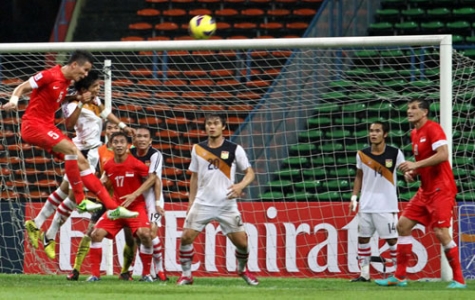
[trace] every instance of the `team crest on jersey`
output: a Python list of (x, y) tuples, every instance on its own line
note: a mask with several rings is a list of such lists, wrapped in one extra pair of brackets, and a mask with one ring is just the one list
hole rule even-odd
[(391, 159), (387, 159), (386, 158), (385, 163), (386, 168), (391, 168), (393, 165), (393, 160)]
[(125, 175), (125, 177), (134, 177), (134, 173), (126, 172)]
[(221, 151), (221, 156), (220, 154), (221, 159), (225, 159), (224, 160), (229, 158), (229, 152), (227, 151)]
[(426, 137), (424, 136), (425, 137), (421, 137), (420, 140), (421, 143), (426, 142)]

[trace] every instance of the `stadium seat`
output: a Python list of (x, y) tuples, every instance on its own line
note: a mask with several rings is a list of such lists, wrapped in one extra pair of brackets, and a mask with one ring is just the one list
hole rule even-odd
[(350, 189), (350, 185), (348, 181), (349, 180), (330, 180), (323, 183), (323, 187), (327, 188), (328, 190), (345, 191), (349, 190)]
[(280, 19), (287, 16), (290, 14), (290, 10), (286, 9), (271, 9), (266, 11), (266, 13), (269, 18), (270, 16), (272, 20), (276, 20), (277, 19), (282, 20)]
[(189, 165), (191, 161), (191, 158), (189, 157), (184, 157), (174, 156), (166, 159), (165, 162), (168, 165), (166, 166), (170, 166), (182, 169), (188, 168)]
[(475, 17), (475, 8), (471, 7), (464, 7), (462, 8), (457, 8), (452, 11), (453, 19), (461, 21), (461, 20), (466, 21), (473, 21)]
[(312, 155), (317, 149), (316, 145), (312, 143), (298, 143), (300, 144), (291, 145), (290, 148), (290, 155), (294, 155), (305, 156)]
[(315, 130), (307, 130), (303, 131), (298, 134), (299, 138), (299, 141), (306, 143), (307, 142), (317, 142), (324, 137), (324, 131), (317, 129)]
[(456, 21), (454, 22), (450, 22), (446, 24), (446, 27), (448, 31), (452, 34), (459, 34), (465, 36), (470, 36), (471, 34), (471, 27), (469, 22), (465, 21)]
[(270, 191), (270, 192), (261, 193), (259, 196), (259, 198), (263, 201), (276, 201), (283, 200), (284, 198), (284, 194), (281, 192), (274, 191)]
[(325, 153), (326, 152), (332, 152), (332, 153), (345, 150), (343, 144), (339, 143), (326, 143), (328, 144), (323, 144), (319, 146), (318, 147), (319, 150)]
[(185, 140), (185, 142), (190, 143), (197, 143), (203, 141), (207, 138), (207, 135), (205, 131), (203, 130), (197, 129), (193, 129), (183, 133), (183, 136)]
[(274, 175), (278, 178), (282, 180), (283, 179), (291, 180), (295, 182), (295, 181), (300, 179), (301, 177), (301, 170), (297, 168), (287, 168), (274, 172)]
[(308, 158), (304, 157), (289, 157), (283, 160), (284, 167), (285, 166), (291, 167), (295, 167), (302, 168), (308, 166), (309, 160)]
[(397, 31), (398, 35), (402, 35), (417, 34), (419, 33), (419, 24), (413, 21), (408, 21), (406, 22), (396, 23), (394, 26)]
[(400, 16), (400, 10), (391, 8), (389, 9), (377, 9), (376, 12), (375, 21), (376, 23), (381, 22), (394, 22), (399, 20)]
[(327, 132), (326, 133), (326, 137), (332, 139), (332, 140), (337, 139), (343, 139), (347, 138), (351, 136), (351, 132), (348, 130), (332, 130)]
[(420, 24), (422, 34), (437, 34), (443, 32), (445, 28), (445, 24), (440, 21), (432, 21), (430, 22), (425, 22)]
[(326, 192), (316, 193), (315, 196), (318, 201), (336, 201), (341, 200), (340, 192), (332, 191), (330, 192)]
[(330, 126), (332, 123), (332, 118), (328, 117), (312, 117), (307, 120), (308, 128), (310, 129), (326, 127)]
[(173, 192), (170, 192), (165, 194), (166, 197), (172, 202), (187, 202), (189, 197), (189, 196), (188, 192), (182, 191), (177, 191)]
[(295, 183), (294, 186), (294, 190), (297, 191), (303, 191), (311, 193), (316, 193), (318, 189), (320, 189), (322, 186), (322, 182), (319, 180), (303, 180), (305, 181), (300, 181)]
[(368, 28), (368, 35), (373, 36), (375, 36), (394, 35), (394, 28), (392, 23), (388, 22), (381, 22), (377, 23), (371, 23)]
[(311, 161), (314, 168), (321, 168), (322, 166), (335, 164), (335, 158), (331, 156), (323, 155), (321, 156), (312, 157)]
[(304, 169), (302, 173), (304, 177), (305, 178), (310, 179), (308, 178), (318, 179), (322, 179), (326, 177), (327, 173), (327, 172), (324, 168), (320, 166), (319, 168)]
[(293, 183), (292, 181), (288, 180), (273, 180), (275, 181), (268, 182), (267, 187), (272, 191), (276, 191), (281, 192), (285, 194), (292, 191)]
[(315, 195), (314, 193), (304, 192), (297, 192), (293, 193), (290, 193), (285, 196), (285, 200), (288, 201), (314, 201), (315, 199)]

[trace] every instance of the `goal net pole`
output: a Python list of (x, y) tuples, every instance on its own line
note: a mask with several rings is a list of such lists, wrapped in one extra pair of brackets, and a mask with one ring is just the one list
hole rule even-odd
[[(127, 42), (98, 42), (52, 43), (20, 44), (0, 44), (0, 54), (4, 53), (9, 55), (18, 54), (18, 57), (37, 64), (38, 72), (45, 68), (43, 62), (38, 60), (34, 61), (35, 55), (28, 56), (28, 54), (35, 53), (61, 53), (70, 52), (77, 49), (81, 49), (88, 50), (92, 52), (106, 52), (105, 56), (109, 59), (110, 54), (112, 59), (117, 52), (117, 58), (120, 62), (114, 62), (114, 68), (124, 62), (132, 64), (130, 58), (134, 58), (133, 63), (139, 64), (145, 57), (137, 57), (137, 52), (142, 51), (147, 51), (202, 50), (253, 50), (262, 49), (266, 50), (281, 49), (329, 49), (334, 48), (337, 54), (329, 53), (328, 60), (333, 64), (329, 67), (341, 68), (341, 61), (333, 61), (336, 55), (342, 54), (338, 49), (352, 49), (347, 53), (351, 54), (356, 49), (374, 48), (395, 47), (407, 48), (412, 46), (419, 47), (431, 46), (438, 47), (439, 51), (438, 55), (439, 59), (437, 68), (440, 72), (440, 81), (436, 89), (440, 89), (440, 114), (440, 122), (447, 135), (449, 146), (450, 158), (452, 154), (452, 99), (453, 95), (452, 88), (452, 48), (450, 35), (434, 35), (430, 36), (402, 36), (380, 37), (355, 37), (333, 38), (313, 38), (291, 39), (246, 40), (220, 40), (198, 41), (175, 41), (171, 42), (167, 41)], [(106, 63), (105, 97), (106, 105), (111, 105), (110, 99), (112, 94), (111, 79), (112, 78), (111, 65)], [(442, 278), (445, 280), (449, 278), (451, 273), (448, 264), (444, 263), (445, 256), (441, 254), (442, 258)], [(263, 189), (266, 188), (267, 180), (271, 175), (261, 173), (258, 180), (258, 186)], [(311, 99), (303, 99), (309, 103), (304, 108), (312, 109), (319, 101), (315, 102), (318, 97), (314, 97)], [(257, 101), (261, 104), (264, 102), (282, 101), (283, 99), (272, 99), (272, 95), (269, 97), (265, 96)], [(142, 102), (135, 102), (144, 108), (141, 114), (154, 113), (145, 111), (146, 106), (151, 103), (145, 102), (148, 100), (139, 100)], [(122, 104), (134, 103), (137, 99), (129, 99), (125, 98), (118, 100)], [(306, 227), (299, 228), (295, 230), (295, 235), (301, 234), (307, 231)], [(56, 58), (59, 63), (64, 63), (65, 55), (61, 54)], [(288, 253), (287, 257), (291, 262), (295, 257), (295, 253)], [(236, 75), (241, 69), (243, 64), (241, 64), (233, 70)], [(327, 140), (322, 139), (321, 142), (332, 143), (333, 139), (329, 136)], [(195, 67), (200, 67), (202, 62), (198, 60), (193, 62)], [(298, 217), (298, 222), (310, 222), (311, 218), (299, 219)], [(263, 140), (267, 141), (275, 137), (259, 136)], [(312, 271), (323, 269), (313, 264)], [(118, 72), (119, 76), (124, 77), (128, 72)], [(287, 203), (283, 201), (282, 206), (291, 206), (292, 202)], [(318, 77), (305, 77), (305, 80), (314, 80)], [(354, 131), (362, 125), (354, 123)], [(326, 82), (317, 84), (323, 84), (330, 83), (332, 79), (329, 77)], [(351, 58), (347, 66), (349, 70), (352, 66)], [(372, 68), (377, 68), (378, 64), (372, 64), (368, 66)], [(314, 204), (308, 199), (307, 205), (310, 207)], [(270, 246), (273, 241), (271, 237), (267, 238)], [(294, 265), (291, 269), (294, 272), (299, 269)], [(275, 271), (276, 268), (270, 268), (269, 274)], [(277, 214), (273, 214), (269, 220), (276, 218)], [(323, 92), (311, 90), (317, 95)], [(111, 272), (110, 268), (112, 264), (110, 262), (107, 273)], [(266, 163), (275, 165), (275, 160)], [(354, 256), (351, 256), (351, 263), (354, 264)], [(349, 273), (354, 272), (355, 269), (349, 268)], [(275, 253), (276, 258), (279, 250), (274, 252), (270, 251), (270, 253)], [(252, 115), (247, 119), (252, 123)], [(169, 264), (175, 266), (176, 260)], [(348, 258), (354, 253), (349, 251)], [(353, 83), (359, 84), (358, 78)], [(247, 138), (252, 136), (251, 130)], [(274, 231), (281, 230), (277, 226)], [(289, 129), (288, 135), (294, 129)], [(335, 76), (336, 72), (328, 76)], [(290, 147), (286, 143), (283, 147)], [(389, 91), (391, 88), (384, 86)], [(251, 266), (257, 265), (256, 261)], [(332, 266), (335, 271), (337, 266)], [(26, 71), (22, 76), (26, 77)], [(346, 200), (345, 195), (341, 199)], [(290, 245), (292, 241), (286, 241)], [(315, 65), (316, 69), (321, 66)], [(331, 246), (336, 247), (334, 242)], [(310, 51), (309, 55), (315, 53)], [(338, 102), (333, 102), (337, 104), (343, 104)], [(245, 149), (251, 151), (255, 151), (252, 149)], [(121, 113), (128, 113), (126, 110)], [(33, 75), (28, 72), (28, 76)], [(326, 91), (324, 86), (322, 91)], [(178, 100), (173, 105), (178, 104)], [(269, 109), (273, 109), (269, 104)], [(272, 121), (266, 119), (265, 122)], [(257, 199), (253, 195), (252, 199)], [(291, 226), (287, 228), (291, 231)], [(272, 256), (268, 258), (272, 261)], [(273, 81), (279, 81), (279, 78)], [(264, 142), (264, 148), (267, 142)], [(124, 59), (121, 63), (120, 59)], [(360, 80), (364, 80), (363, 76)], [(365, 98), (369, 102), (369, 98)], [(333, 103), (331, 99), (329, 103)]]

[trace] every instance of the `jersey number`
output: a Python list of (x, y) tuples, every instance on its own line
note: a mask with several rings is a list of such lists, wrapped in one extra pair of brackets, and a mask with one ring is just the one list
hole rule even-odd
[(124, 181), (124, 176), (119, 176), (115, 177), (117, 187), (123, 187)]
[(396, 231), (395, 223), (393, 222), (391, 223), (387, 223), (388, 227), (389, 234), (390, 234), (394, 231)]
[(210, 159), (209, 158), (208, 163), (209, 161), (208, 170), (214, 170), (219, 169), (219, 165), (220, 163), (219, 159)]
[(50, 131), (46, 134), (51, 137), (55, 140), (59, 138), (59, 136), (56, 132), (52, 131)]

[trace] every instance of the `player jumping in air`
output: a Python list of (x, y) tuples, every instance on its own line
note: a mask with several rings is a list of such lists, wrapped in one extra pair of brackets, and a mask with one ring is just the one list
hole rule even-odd
[[(243, 189), (249, 185), (254, 179), (254, 172), (242, 147), (225, 139), (222, 133), (226, 125), (224, 117), (214, 114), (205, 116), (205, 128), (208, 136), (208, 140), (193, 146), (189, 169), (192, 173), (190, 183), (189, 203), (180, 245), (179, 254), (182, 270), (182, 276), (177, 280), (177, 285), (186, 285), (193, 284), (193, 279), (191, 271), (191, 266), (194, 253), (193, 242), (208, 223), (214, 220), (218, 221), (222, 231), (236, 247), (236, 253), (238, 274), (250, 285), (259, 285), (258, 280), (247, 269), (247, 265), (249, 253), (247, 236), (242, 219), (237, 207), (236, 198), (240, 197)], [(240, 183), (234, 183), (236, 167), (246, 174)]]
[[(98, 96), (100, 89), (100, 72), (91, 70), (88, 75), (79, 81), (75, 82), (74, 88), (69, 91), (69, 96), (73, 101), (63, 103), (62, 108), (63, 114), (66, 119), (66, 124), (68, 128), (75, 128), (76, 136), (73, 140), (74, 143), (88, 161), (94, 173), (99, 161), (98, 149), (101, 144), (102, 118), (107, 118), (111, 123), (120, 124), (120, 120), (111, 112), (105, 109)], [(55, 259), (55, 237), (60, 225), (64, 223), (76, 206), (73, 193), (69, 188), (69, 181), (65, 175), (63, 181), (58, 189), (54, 193), (50, 194), (40, 212), (35, 219), (26, 221), (25, 225), (30, 241), (36, 249), (38, 246), (38, 240), (34, 238), (38, 237), (38, 231), (42, 226), (46, 219), (50, 217), (54, 211), (58, 209), (53, 221), (46, 234), (42, 234), (41, 240), (42, 240), (46, 254), (51, 259)], [(88, 93), (93, 100), (84, 104), (75, 100), (77, 94), (84, 95)], [(124, 131), (131, 135), (135, 132), (132, 128), (125, 126)], [(96, 203), (95, 209), (101, 209), (102, 205)]]
[(434, 231), (436, 237), (441, 243), (453, 273), (453, 280), (447, 287), (456, 289), (466, 288), (459, 257), (459, 250), (449, 231), (451, 222), (457, 189), (452, 170), (449, 161), (448, 143), (444, 132), (439, 124), (428, 119), (429, 105), (427, 101), (417, 99), (409, 102), (407, 112), (409, 121), (414, 127), (411, 133), (412, 147), (416, 162), (406, 161), (400, 165), (400, 169), (404, 174), (406, 181), (410, 182), (414, 181), (416, 176), (420, 178), (421, 186), (404, 210), (397, 224), (397, 229), (399, 234), (398, 243), (397, 266), (395, 274), (389, 278), (375, 281), (380, 286), (407, 286), (406, 276), (409, 260), (412, 255), (412, 238), (411, 231), (418, 224), (431, 227)]
[[(43, 71), (35, 75), (15, 88), (8, 103), (2, 106), (3, 110), (10, 111), (16, 108), (20, 97), (30, 92), (30, 102), (22, 118), (21, 125), (21, 135), (23, 140), (32, 145), (40, 147), (61, 159), (65, 159), (65, 172), (69, 180), (80, 211), (92, 211), (97, 209), (97, 204), (84, 198), (83, 183), (91, 191), (96, 194), (103, 204), (110, 210), (108, 214), (113, 218), (122, 218), (135, 217), (135, 214), (120, 206), (113, 201), (105, 188), (94, 174), (88, 162), (72, 141), (59, 130), (54, 124), (56, 111), (67, 95), (67, 90), (72, 81), (78, 81), (87, 76), (92, 67), (93, 57), (89, 52), (77, 50), (70, 57), (66, 65), (62, 66), (58, 65), (52, 68)], [(37, 242), (40, 232), (38, 228), (31, 228), (35, 235), (30, 237), (33, 245), (37, 247)], [(91, 101), (91, 96), (77, 95), (76, 99), (84, 103)]]
[(376, 230), (381, 239), (385, 239), (389, 246), (390, 256), (394, 266), (396, 262), (397, 236), (396, 226), (397, 222), (398, 204), (396, 183), (397, 181), (397, 174), (396, 170), (399, 165), (405, 161), (403, 154), (399, 149), (389, 146), (385, 142), (389, 129), (387, 123), (375, 122), (370, 125), (369, 132), (369, 137), (371, 146), (357, 152), (357, 171), (354, 183), (350, 207), (351, 211), (356, 211), (358, 194), (361, 190), (360, 200), (358, 234), (358, 258), (361, 272), (358, 278), (351, 280), (353, 282), (366, 282), (370, 281), (370, 267), (371, 249), (370, 240)]

